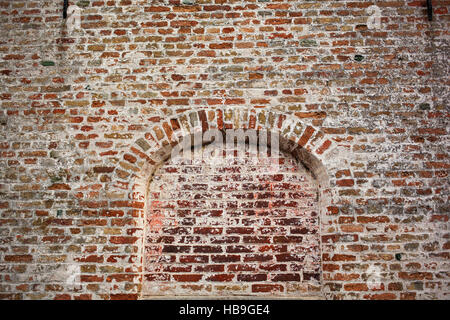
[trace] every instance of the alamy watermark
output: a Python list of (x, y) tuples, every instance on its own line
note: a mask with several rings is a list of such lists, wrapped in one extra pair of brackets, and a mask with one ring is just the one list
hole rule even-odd
[(269, 168), (270, 172), (278, 172), (279, 168), (280, 144), (280, 135), (276, 132), (236, 129), (230, 129), (222, 131), (217, 129), (209, 129), (205, 131), (198, 127), (194, 126), (193, 132), (189, 134), (179, 131), (175, 134), (175, 138), (180, 142), (172, 149), (171, 156), (172, 162), (182, 162), (186, 164), (196, 164), (207, 163), (211, 165), (220, 165), (225, 163), (237, 165), (243, 163), (255, 165), (264, 161)]
[(81, 29), (81, 8), (76, 5), (71, 5), (70, 7), (69, 5), (67, 12), (68, 16), (67, 21), (67, 28), (69, 32), (70, 33), (71, 33), (75, 30), (77, 30)]
[[(67, 12), (68, 16), (66, 25), (69, 32), (70, 33), (81, 29), (81, 8), (76, 5), (69, 5)], [(368, 29), (381, 29), (381, 10), (377, 5), (373, 5), (365, 9), (368, 15), (367, 24)], [(306, 25), (301, 33), (305, 34), (310, 32), (309, 25)]]
[(382, 285), (381, 280), (381, 271), (380, 267), (374, 265), (370, 265), (370, 267), (366, 270), (367, 280), (366, 282), (369, 289), (372, 290), (380, 290)]
[(367, 12), (369, 13), (367, 24), (368, 29), (381, 29), (381, 10), (378, 6), (374, 5), (371, 6), (367, 8)]
[[(262, 133), (258, 133), (250, 131), (227, 130), (225, 133), (217, 130), (208, 130), (204, 132), (197, 127), (194, 134), (183, 135), (178, 137), (181, 143), (172, 150), (172, 159), (185, 161), (189, 160), (194, 162), (207, 161), (212, 164), (222, 162), (228, 162), (241, 160), (246, 161), (250, 161), (255, 163), (264, 159), (271, 159), (270, 165), (273, 170), (277, 170), (279, 164), (276, 158), (279, 154), (279, 146), (280, 142), (278, 134), (271, 132), (270, 138)], [(66, 28), (70, 35), (76, 31), (83, 31), (81, 20), (83, 9), (76, 5), (69, 5), (67, 13)], [(367, 25), (368, 29), (381, 29), (381, 10), (377, 5), (372, 5), (366, 9), (367, 17)], [(291, 129), (293, 124), (285, 120), (281, 132)], [(244, 151), (239, 148), (233, 148), (232, 143), (245, 144), (248, 150)], [(302, 35), (304, 36), (312, 33), (308, 24), (303, 28)], [(135, 51), (130, 53), (130, 58), (137, 60), (146, 56), (139, 57), (139, 53)], [(237, 152), (247, 152), (247, 155), (243, 154), (234, 154)], [(269, 149), (271, 157), (267, 157), (267, 153)]]

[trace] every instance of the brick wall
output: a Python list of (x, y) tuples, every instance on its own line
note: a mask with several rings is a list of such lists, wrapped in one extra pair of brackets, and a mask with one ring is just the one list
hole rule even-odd
[(237, 145), (232, 147), (214, 146), (221, 153), (229, 152), (229, 158), (222, 157), (212, 158), (204, 154), (204, 149), (185, 157), (174, 157), (155, 172), (150, 185), (145, 248), (144, 295), (208, 295), (217, 297), (231, 295), (277, 295), (304, 296), (320, 294), (320, 250), (318, 210), (318, 189), (314, 178), (294, 158), (280, 153), (259, 157), (255, 156), (257, 150), (244, 151), (247, 146)]
[[(276, 178), (292, 169), (313, 179), (317, 189), (317, 235), (320, 242), (318, 294), (328, 299), (449, 299), (448, 94), (449, 1), (433, 0), (433, 21), (428, 21), (425, 1), (355, 1), (97, 0), (76, 2), (80, 10), (81, 28), (72, 30), (62, 18), (62, 1), (0, 1), (0, 299), (136, 299), (152, 292), (148, 291), (149, 270), (158, 266), (147, 259), (147, 248), (166, 234), (163, 228), (152, 237), (147, 231), (159, 221), (187, 221), (176, 213), (182, 209), (181, 201), (194, 193), (205, 196), (193, 183), (175, 183), (176, 174), (163, 172), (169, 168), (186, 169), (188, 164), (171, 164), (170, 154), (183, 138), (199, 131), (244, 129), (281, 135), (282, 158), (289, 162), (273, 174), (239, 174), (242, 179), (254, 177), (262, 189), (277, 182)], [(177, 205), (158, 214), (150, 191), (158, 186), (157, 176), (169, 180), (177, 192), (164, 194)], [(263, 273), (271, 280), (252, 283), (284, 289), (272, 293), (300, 295), (308, 280), (303, 276), (297, 283), (299, 290), (288, 291), (286, 283), (276, 284), (271, 275), (257, 271), (247, 273), (251, 278)], [(266, 220), (273, 226), (283, 227), (267, 201), (268, 216), (252, 223), (254, 230)], [(206, 279), (217, 273), (193, 271), (170, 274), (202, 275), (199, 285), (226, 286)], [(380, 25), (370, 29), (371, 4), (380, 9)], [(226, 173), (208, 176), (201, 180), (211, 188), (213, 176), (233, 177)], [(221, 193), (230, 204), (238, 189)], [(276, 237), (290, 234), (270, 237), (268, 245), (277, 248)], [(183, 294), (201, 294), (186, 287)], [(199, 235), (203, 242), (217, 236)], [(235, 281), (242, 290), (246, 281)], [(178, 283), (170, 280), (163, 285), (174, 286)], [(232, 227), (220, 220), (225, 231)], [(251, 164), (239, 167), (251, 171)], [(174, 269), (177, 264), (162, 265)]]

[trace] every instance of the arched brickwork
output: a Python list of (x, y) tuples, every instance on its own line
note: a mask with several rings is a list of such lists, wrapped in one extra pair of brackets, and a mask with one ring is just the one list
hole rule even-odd
[(149, 299), (160, 296), (189, 296), (193, 295), (213, 297), (235, 296), (273, 296), (308, 297), (320, 295), (320, 272), (321, 268), (319, 222), (318, 187), (315, 178), (302, 164), (289, 153), (278, 150), (278, 145), (265, 149), (265, 145), (257, 140), (253, 131), (241, 132), (241, 141), (246, 133), (249, 142), (228, 143), (236, 132), (227, 130), (228, 136), (222, 139), (219, 131), (214, 137), (222, 142), (209, 143), (206, 139), (192, 151), (193, 139), (189, 136), (184, 153), (177, 153), (178, 148), (164, 164), (156, 170), (151, 180), (147, 200), (146, 222), (144, 236), (144, 267), (143, 296)]
[(134, 270), (138, 270), (142, 273), (135, 278), (143, 281), (143, 232), (145, 224), (145, 216), (149, 209), (146, 205), (146, 201), (148, 186), (155, 171), (159, 167), (169, 158), (172, 150), (183, 138), (196, 132), (203, 132), (210, 129), (215, 129), (223, 131), (230, 129), (237, 129), (261, 131), (276, 133), (280, 136), (280, 149), (289, 153), (303, 163), (317, 181), (320, 192), (319, 203), (319, 212), (322, 237), (326, 232), (323, 227), (331, 223), (327, 216), (332, 208), (328, 174), (326, 168), (326, 164), (333, 161), (332, 153), (333, 141), (317, 128), (304, 123), (294, 116), (260, 109), (223, 109), (203, 110), (185, 112), (151, 127), (139, 138), (135, 142), (123, 156), (114, 173), (115, 179), (111, 184), (110, 194), (114, 194), (117, 199), (115, 202), (134, 210), (136, 219), (135, 224), (135, 232), (131, 238), (123, 241), (134, 243), (137, 251)]

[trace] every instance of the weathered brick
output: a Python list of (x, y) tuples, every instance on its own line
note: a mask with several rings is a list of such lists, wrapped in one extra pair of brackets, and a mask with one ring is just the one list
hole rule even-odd
[[(269, 1), (197, 3), (174, 1), (141, 4), (131, 0), (72, 2), (81, 8), (81, 30), (73, 30), (60, 19), (60, 2), (1, 1), (0, 59), (0, 126), (2, 133), (0, 140), (0, 299), (136, 299), (147, 294), (220, 296), (239, 295), (294, 296), (315, 295), (331, 299), (448, 299), (449, 215), (448, 95), (447, 38), (448, 2), (433, 0), (433, 21), (428, 21), (423, 1)], [(280, 154), (261, 154), (254, 163), (245, 151), (251, 139), (237, 146), (228, 160), (217, 164), (203, 157), (199, 162), (177, 162), (172, 150), (180, 140), (213, 128), (219, 129), (216, 141), (232, 129), (246, 129), (238, 137), (254, 132), (257, 138), (281, 132)], [(380, 26), (371, 27), (369, 7), (376, 4), (381, 11)], [(379, 287), (370, 281), (372, 273), (380, 273), (383, 279)], [(64, 281), (76, 275), (79, 287)], [(212, 141), (200, 141), (204, 151)], [(213, 150), (223, 152), (218, 144)]]

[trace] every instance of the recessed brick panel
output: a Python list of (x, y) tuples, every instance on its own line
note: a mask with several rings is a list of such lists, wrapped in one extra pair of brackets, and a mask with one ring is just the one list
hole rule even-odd
[[(281, 152), (268, 156), (256, 156), (244, 150), (246, 144), (235, 147), (232, 157), (211, 159), (202, 157), (202, 151), (194, 152), (189, 151), (189, 158), (178, 156), (169, 160), (156, 171), (150, 184), (147, 202), (145, 248), (145, 272), (144, 295), (210, 295), (214, 296), (267, 294), (297, 296), (316, 295), (320, 287), (320, 260), (318, 200), (317, 183), (303, 165), (287, 153)], [(197, 290), (192, 291), (192, 285), (196, 286)]]

